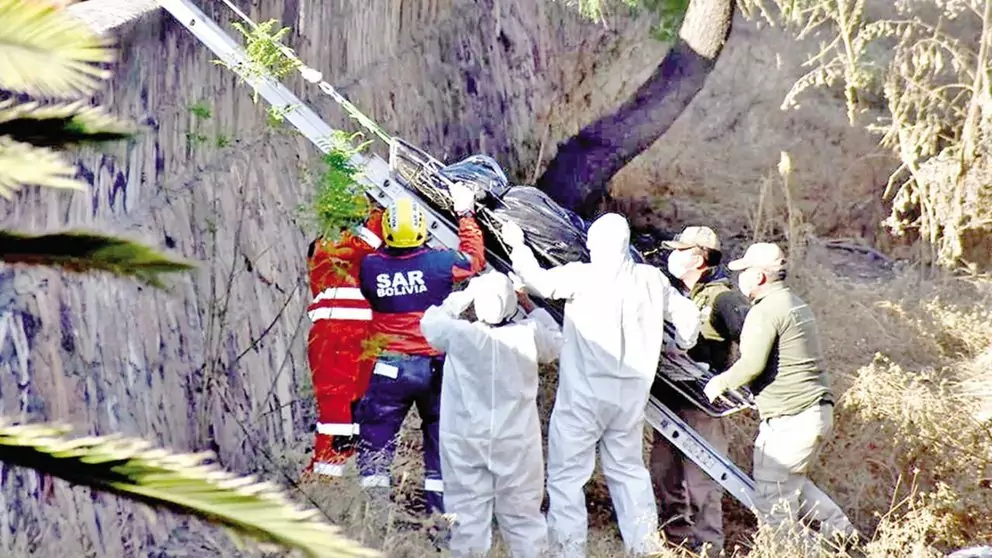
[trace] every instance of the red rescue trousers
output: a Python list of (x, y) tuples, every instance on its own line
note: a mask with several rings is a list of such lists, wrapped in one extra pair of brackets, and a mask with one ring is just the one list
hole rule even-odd
[(313, 322), (308, 339), (308, 357), (318, 414), (314, 455), (309, 468), (314, 473), (327, 476), (341, 476), (344, 464), (353, 453), (358, 433), (358, 425), (353, 421), (352, 406), (364, 393), (367, 388), (375, 359), (362, 359), (365, 341), (370, 336), (371, 310), (356, 287), (331, 287), (320, 294), (310, 306), (308, 313)]

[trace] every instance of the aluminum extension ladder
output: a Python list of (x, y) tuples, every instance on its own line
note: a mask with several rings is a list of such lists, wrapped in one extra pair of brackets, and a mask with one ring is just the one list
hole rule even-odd
[[(721, 485), (729, 493), (749, 509), (753, 510), (754, 482), (728, 458), (715, 450), (671, 410), (652, 397), (646, 409), (646, 421)], [(241, 76), (323, 153), (328, 153), (331, 148), (330, 140), (333, 131), (319, 116), (292, 92), (271, 76), (253, 74)], [(249, 62), (242, 47), (211, 19), (189, 0), (158, 0), (161, 6), (229, 66), (236, 68)], [(409, 191), (391, 178), (389, 165), (379, 157), (356, 154), (353, 159), (355, 164), (364, 169), (361, 181), (371, 196), (385, 207), (391, 200), (402, 195), (419, 197), (417, 192)], [(459, 242), (454, 224), (425, 204), (421, 204), (425, 209), (431, 234), (428, 244), (436, 247), (457, 248)], [(493, 268), (492, 263), (506, 271), (510, 264), (495, 254), (487, 253), (487, 268)]]

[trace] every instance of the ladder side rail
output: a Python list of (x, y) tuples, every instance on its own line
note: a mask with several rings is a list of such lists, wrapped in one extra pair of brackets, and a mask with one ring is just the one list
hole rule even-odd
[[(281, 83), (270, 76), (244, 72), (239, 72), (240, 76), (251, 85), (305, 137), (311, 141), (322, 153), (328, 153), (333, 146), (331, 141), (334, 130), (315, 113), (312, 109)], [(199, 8), (188, 0), (159, 0), (160, 5), (223, 61), (236, 70), (250, 64), (244, 49)], [(389, 165), (379, 157), (354, 154), (351, 161), (362, 170), (359, 180), (375, 200), (388, 204), (388, 199), (393, 199), (406, 190), (389, 179)], [(457, 232), (433, 211), (427, 211), (429, 229), (432, 235), (429, 245), (452, 247), (458, 247)]]
[(649, 401), (645, 413), (645, 419), (652, 428), (663, 436), (726, 490), (731, 495), (749, 509), (754, 510), (754, 481), (727, 457), (718, 452), (703, 438), (666, 406), (652, 396)]

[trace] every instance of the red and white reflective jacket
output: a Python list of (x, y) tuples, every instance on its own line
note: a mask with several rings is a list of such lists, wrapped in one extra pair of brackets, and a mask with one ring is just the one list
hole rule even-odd
[(349, 231), (343, 233), (338, 242), (322, 239), (315, 240), (311, 245), (308, 257), (308, 262), (312, 300), (307, 309), (308, 316), (315, 325), (325, 320), (336, 322), (346, 322), (350, 321), (369, 322), (372, 318), (371, 307), (358, 288), (360, 262), (365, 256), (374, 252), (381, 244), (381, 229), (382, 211), (377, 209), (370, 214), (365, 226), (360, 228), (356, 235)]

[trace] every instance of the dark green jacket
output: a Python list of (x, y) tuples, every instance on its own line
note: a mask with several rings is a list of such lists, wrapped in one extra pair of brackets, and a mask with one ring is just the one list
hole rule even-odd
[[(702, 323), (696, 345), (687, 352), (688, 356), (695, 361), (707, 364), (715, 372), (721, 372), (729, 366), (732, 347), (734, 343), (739, 341), (743, 324), (750, 305), (747, 299), (734, 288), (721, 267), (706, 273), (687, 295), (701, 311)], [(652, 387), (652, 394), (668, 407), (674, 409), (683, 408), (692, 405), (662, 381), (658, 379)]]
[(690, 291), (688, 295), (700, 310), (702, 322), (699, 337), (695, 346), (687, 352), (694, 361), (706, 363), (716, 373), (722, 372), (729, 367), (733, 342), (739, 341), (742, 328), (749, 306), (747, 299), (739, 292), (734, 289), (729, 279), (722, 269), (718, 268), (706, 273)]

